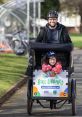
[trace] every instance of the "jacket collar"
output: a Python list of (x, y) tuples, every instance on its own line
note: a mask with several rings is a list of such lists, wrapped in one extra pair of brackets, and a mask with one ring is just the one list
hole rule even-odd
[[(57, 25), (56, 28), (52, 28), (55, 29), (61, 30), (59, 29), (61, 29), (63, 25), (58, 22), (57, 21)], [(46, 27), (47, 28), (49, 28), (49, 24), (47, 22)]]

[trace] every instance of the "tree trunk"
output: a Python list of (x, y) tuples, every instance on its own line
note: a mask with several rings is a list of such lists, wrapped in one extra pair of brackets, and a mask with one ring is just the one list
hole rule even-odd
[(79, 16), (81, 16), (81, 20), (80, 29), (80, 33), (82, 33), (82, 14)]

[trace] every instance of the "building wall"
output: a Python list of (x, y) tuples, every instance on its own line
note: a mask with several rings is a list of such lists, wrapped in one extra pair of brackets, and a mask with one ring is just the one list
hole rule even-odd
[(79, 34), (80, 32), (80, 27), (67, 27), (69, 33)]
[(62, 12), (60, 14), (59, 12), (59, 16), (58, 20), (59, 22), (67, 27), (69, 32), (72, 33), (80, 33), (80, 22), (81, 18), (80, 15), (76, 15), (74, 14), (70, 16), (66, 16), (68, 15)]

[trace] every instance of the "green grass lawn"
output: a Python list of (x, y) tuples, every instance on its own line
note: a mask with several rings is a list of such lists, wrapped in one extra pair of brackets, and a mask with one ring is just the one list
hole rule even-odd
[(75, 47), (81, 48), (82, 50), (82, 34), (77, 34), (79, 35), (70, 35), (73, 43)]
[(25, 72), (27, 65), (27, 58), (24, 56), (19, 56), (12, 54), (0, 54), (0, 98), (4, 93), (5, 95), (5, 91), (6, 93), (10, 88), (11, 87), (15, 84), (23, 78), (21, 77)]

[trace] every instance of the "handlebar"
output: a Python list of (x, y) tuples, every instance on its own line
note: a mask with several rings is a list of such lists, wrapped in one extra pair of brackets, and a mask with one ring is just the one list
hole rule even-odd
[(71, 43), (58, 44), (46, 43), (33, 42), (29, 42), (29, 45), (31, 49), (44, 50), (48, 49), (53, 50), (66, 51), (72, 51), (73, 49), (73, 44)]

